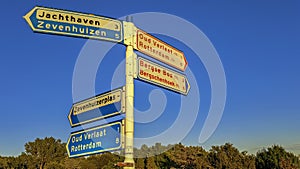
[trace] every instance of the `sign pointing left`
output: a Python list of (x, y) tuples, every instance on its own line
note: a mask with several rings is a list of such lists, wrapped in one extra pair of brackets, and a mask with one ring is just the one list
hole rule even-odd
[(122, 95), (123, 92), (121, 88), (119, 88), (112, 91), (107, 92), (85, 100), (79, 102), (74, 104), (73, 105), (69, 113), (68, 118), (72, 127), (95, 121), (106, 118), (114, 116), (120, 114), (124, 105), (123, 94)]
[(123, 132), (122, 121), (117, 121), (119, 122), (116, 122), (100, 126), (85, 130), (79, 131), (72, 133), (71, 134), (66, 145), (67, 151), (69, 157), (77, 157), (81, 156), (88, 155), (110, 151), (115, 151), (121, 149), (123, 145)]
[(105, 40), (115, 42), (121, 42), (123, 39), (123, 26), (121, 21), (101, 16), (97, 16), (90, 14), (86, 14), (75, 12), (63, 10), (41, 7), (36, 6), (29, 12), (24, 16), (24, 18), (30, 26), (33, 31), (35, 32), (69, 36), (87, 38), (91, 38), (101, 40)]

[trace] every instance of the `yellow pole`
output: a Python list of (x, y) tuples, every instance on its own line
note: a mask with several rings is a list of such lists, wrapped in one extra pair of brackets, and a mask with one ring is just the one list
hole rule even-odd
[[(133, 169), (135, 168), (134, 161), (134, 155), (133, 151), (134, 143), (133, 144), (134, 136), (134, 75), (135, 55), (136, 55), (133, 51), (134, 40), (133, 35), (134, 37), (134, 27), (133, 23), (129, 22), (128, 22), (124, 25), (126, 25), (126, 31), (128, 31), (129, 36), (125, 37), (127, 42), (128, 42), (126, 50), (126, 77), (125, 98), (126, 104), (125, 111), (126, 115), (125, 122), (125, 159), (124, 163), (129, 165), (124, 166), (124, 169)], [(131, 21), (130, 19), (126, 21)]]
[[(125, 139), (126, 137), (125, 144), (125, 163), (134, 163), (133, 156), (133, 149), (134, 129), (134, 105), (134, 89), (133, 68), (133, 63), (134, 59), (133, 54), (133, 46), (127, 46), (126, 51), (126, 84), (125, 95), (126, 105), (125, 110), (126, 115), (125, 122)], [(124, 169), (132, 169), (135, 167), (124, 167)]]

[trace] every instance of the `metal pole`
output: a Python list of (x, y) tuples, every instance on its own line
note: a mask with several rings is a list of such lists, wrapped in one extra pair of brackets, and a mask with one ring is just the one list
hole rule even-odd
[[(126, 104), (125, 111), (126, 115), (125, 122), (125, 159), (124, 163), (131, 164), (126, 166), (125, 165), (124, 169), (133, 169), (135, 168), (134, 161), (134, 154), (133, 150), (134, 144), (133, 142), (134, 138), (134, 76), (135, 54), (133, 51), (133, 36), (134, 32), (133, 27), (133, 23), (129, 22), (128, 26), (132, 28), (129, 28), (130, 36), (130, 38), (129, 36), (131, 42), (127, 45), (126, 52), (126, 83), (125, 98)], [(126, 21), (132, 21), (132, 17), (128, 17)]]

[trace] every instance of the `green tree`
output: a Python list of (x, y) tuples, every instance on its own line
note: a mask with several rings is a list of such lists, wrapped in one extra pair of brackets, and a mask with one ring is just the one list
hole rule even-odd
[(4, 157), (4, 159), (3, 163), (4, 161), (3, 165), (4, 163), (3, 168), (6, 169), (13, 169), (17, 168), (20, 169), (18, 168), (22, 169), (26, 168), (26, 166), (22, 166), (22, 163), (21, 165), (17, 158), (13, 157)]
[(207, 154), (208, 154), (202, 147), (196, 146), (191, 146), (187, 147), (182, 145), (183, 144), (176, 144), (176, 145), (171, 148), (171, 149), (164, 153), (165, 154), (166, 164), (167, 168), (198, 168), (200, 169), (205, 168), (205, 169), (210, 167), (210, 165), (207, 158)]
[(0, 156), (0, 169), (3, 169), (7, 167), (7, 163), (5, 158)]
[(31, 160), (33, 160), (29, 157), (23, 152), (21, 152), (23, 153), (14, 159), (16, 159), (17, 167), (18, 169), (22, 169), (33, 168), (35, 168), (29, 164), (31, 164)]
[(188, 163), (187, 168), (192, 168), (205, 169), (210, 168), (210, 164), (208, 160), (208, 152), (205, 151), (202, 147), (196, 146), (188, 146), (190, 147), (186, 147), (187, 155), (187, 159)]
[(65, 166), (63, 165), (64, 164), (56, 161), (51, 161), (48, 163), (47, 164), (45, 167), (45, 168), (50, 169), (65, 169)]
[[(142, 145), (141, 149), (134, 149), (135, 155), (135, 164), (137, 169), (158, 169), (173, 169), (177, 168), (188, 169), (246, 169), (300, 169), (300, 158), (292, 153), (287, 152), (281, 147), (275, 145), (269, 148), (258, 151), (256, 155), (249, 155), (246, 151), (241, 152), (231, 144), (229, 143), (219, 146), (213, 146), (208, 152), (199, 146), (185, 146), (180, 143), (175, 145), (164, 146), (157, 142), (154, 146), (149, 147), (146, 145)], [(61, 143), (59, 139), (57, 140), (52, 137), (47, 138), (41, 139), (37, 138), (34, 142), (29, 142), (25, 144), (25, 152), (17, 157), (0, 157), (0, 169), (85, 169), (113, 169), (122, 168), (115, 166), (116, 163), (124, 161), (124, 157), (119, 155), (125, 153), (121, 151), (117, 154), (107, 152), (102, 154), (94, 155), (88, 157), (68, 158), (66, 154), (65, 143)]]
[(80, 162), (85, 159), (79, 158), (71, 158), (67, 157), (65, 158), (63, 163), (66, 169), (81, 169)]
[(90, 160), (84, 159), (80, 161), (80, 169), (97, 169), (97, 165), (96, 164), (91, 162)]
[(286, 151), (281, 146), (275, 145), (271, 147), (268, 147), (270, 148), (260, 150), (256, 155), (256, 168), (259, 169), (299, 169), (300, 167), (300, 165), (299, 158), (293, 154)]
[(41, 139), (37, 138), (34, 142), (29, 142), (25, 144), (25, 152), (28, 158), (31, 158), (31, 162), (34, 167), (35, 165), (35, 168), (44, 169), (47, 164), (51, 165), (50, 168), (52, 168), (54, 162), (55, 163), (59, 164), (65, 158), (66, 154), (65, 144), (61, 143), (61, 140), (57, 139), (57, 140), (52, 137), (47, 137), (43, 139)]
[(0, 169), (4, 169), (8, 168), (8, 159), (5, 157), (0, 157)]
[(187, 159), (187, 155), (185, 149), (185, 147), (180, 143), (175, 145), (172, 148), (165, 153), (168, 160), (168, 167), (180, 168), (184, 168), (187, 164), (188, 163), (186, 159)]
[(246, 152), (242, 153), (240, 153), (238, 149), (234, 147), (233, 146), (232, 144), (228, 143), (224, 144), (226, 145), (218, 146), (212, 146), (209, 153), (208, 158), (210, 163), (213, 168), (222, 169), (242, 169), (247, 168), (251, 169), (251, 168), (255, 169), (254, 163), (254, 159), (252, 156), (248, 156)]
[(87, 158), (87, 161), (96, 165), (96, 168), (94, 169), (110, 168), (114, 168), (118, 161), (119, 162), (124, 161), (124, 159), (117, 155), (109, 152), (107, 152), (105, 153), (91, 156)]
[(150, 156), (152, 157), (147, 157), (145, 160), (146, 164), (146, 168), (149, 169), (158, 169), (157, 165), (156, 165), (154, 156)]
[(135, 161), (135, 165), (136, 169), (145, 169), (145, 158), (137, 158)]
[(244, 151), (241, 153), (242, 159), (242, 166), (249, 169), (256, 169), (255, 163), (256, 157), (254, 155), (250, 155), (246, 152), (248, 151)]

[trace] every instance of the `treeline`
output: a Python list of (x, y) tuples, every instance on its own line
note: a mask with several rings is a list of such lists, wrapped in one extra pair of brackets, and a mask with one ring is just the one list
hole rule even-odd
[[(241, 152), (231, 144), (229, 143), (219, 146), (212, 146), (210, 150), (208, 151), (198, 146), (185, 146), (180, 144), (164, 146), (158, 143), (150, 147), (144, 145), (139, 149), (135, 149), (135, 163), (137, 169), (168, 169), (172, 168), (191, 169), (300, 169), (300, 159), (295, 154), (288, 152), (280, 146), (274, 145), (268, 148), (260, 150), (255, 155), (249, 154), (245, 151)], [(33, 142), (29, 142), (25, 144), (25, 151), (17, 157), (0, 157), (0, 169), (103, 169), (122, 168), (115, 165), (118, 162), (124, 161), (124, 157), (122, 155), (115, 153), (105, 153), (88, 157), (72, 158), (68, 158), (65, 145), (61, 140), (51, 137), (42, 139), (37, 139)]]

